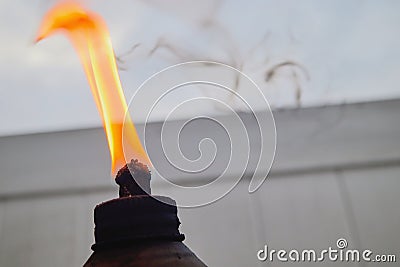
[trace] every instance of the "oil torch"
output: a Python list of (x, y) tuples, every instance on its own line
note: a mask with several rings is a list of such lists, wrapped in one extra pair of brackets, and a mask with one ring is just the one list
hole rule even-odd
[[(46, 14), (40, 27), (36, 40), (39, 41), (57, 32), (63, 32), (72, 43), (82, 64), (99, 112), (101, 116), (110, 151), (112, 174), (120, 187), (119, 192), (119, 198), (107, 201), (96, 206), (94, 212), (95, 234), (95, 243), (92, 247), (93, 253), (83, 266), (144, 266), (148, 267), (157, 266), (206, 266), (189, 248), (182, 243), (184, 235), (179, 232), (180, 222), (177, 215), (177, 209), (175, 201), (169, 197), (151, 195), (150, 180), (151, 174), (148, 168), (152, 164), (141, 143), (130, 117), (120, 81), (114, 54), (108, 30), (104, 21), (99, 15), (86, 9), (77, 2), (65, 1), (58, 4)], [(125, 138), (124, 144), (122, 140), (123, 133)]]

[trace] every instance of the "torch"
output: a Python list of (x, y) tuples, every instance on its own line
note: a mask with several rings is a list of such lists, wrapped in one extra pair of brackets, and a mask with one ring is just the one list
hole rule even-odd
[[(116, 177), (116, 183), (120, 186), (119, 193), (119, 198), (108, 201), (96, 206), (94, 211), (95, 233), (95, 243), (92, 247), (93, 253), (84, 266), (206, 266), (201, 260), (182, 243), (184, 236), (178, 230), (180, 222), (177, 216), (177, 210), (175, 201), (167, 197), (151, 195), (150, 180), (151, 176), (148, 167), (152, 165), (150, 160), (141, 144), (134, 125), (131, 120), (119, 78), (114, 54), (106, 24), (100, 16), (84, 8), (76, 2), (62, 2), (49, 11), (45, 16), (35, 41), (39, 41), (57, 32), (64, 32), (72, 43), (81, 61), (102, 120), (109, 147), (112, 165), (112, 175)], [(127, 140), (122, 140), (123, 134)], [(128, 163), (126, 159), (133, 159)]]

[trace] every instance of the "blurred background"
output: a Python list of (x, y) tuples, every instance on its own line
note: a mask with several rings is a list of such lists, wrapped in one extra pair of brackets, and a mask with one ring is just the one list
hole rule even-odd
[[(198, 208), (179, 209), (179, 216), (182, 222), (181, 231), (186, 234), (186, 243), (208, 266), (286, 266), (286, 263), (259, 263), (255, 254), (266, 244), (276, 249), (324, 249), (335, 244), (337, 239), (346, 238), (352, 248), (369, 249), (377, 253), (399, 255), (400, 243), (399, 181), (400, 167), (400, 89), (397, 81), (400, 68), (400, 31), (399, 2), (358, 0), (348, 1), (235, 1), (152, 0), (88, 1), (84, 3), (103, 16), (109, 27), (126, 98), (130, 100), (140, 85), (153, 74), (173, 64), (195, 60), (210, 60), (228, 64), (248, 75), (260, 88), (269, 102), (275, 118), (277, 134), (276, 156), (269, 177), (259, 190), (252, 194), (247, 191), (249, 180), (247, 175), (230, 194), (215, 203)], [(0, 117), (0, 266), (80, 266), (89, 257), (93, 236), (93, 209), (95, 205), (117, 196), (117, 187), (111, 179), (109, 154), (99, 115), (78, 58), (65, 36), (57, 35), (36, 45), (33, 41), (42, 17), (56, 1), (14, 1), (0, 0), (0, 29), (2, 38), (0, 53)], [(229, 120), (229, 115), (212, 106), (196, 106), (177, 113), (171, 124), (205, 113)], [(201, 124), (187, 129), (184, 146), (195, 148), (188, 137), (199, 136), (223, 139), (223, 135), (213, 127)], [(165, 114), (161, 113), (148, 126), (154, 135), (159, 134)], [(194, 87), (184, 97), (209, 96), (209, 91)], [(327, 263), (326, 266), (377, 266), (363, 263)], [(250, 132), (257, 127), (243, 111), (241, 116)], [(145, 117), (140, 112), (135, 112), (135, 121), (141, 130)], [(218, 152), (223, 157), (229, 153), (223, 149)], [(239, 86), (235, 89), (240, 93), (246, 90)], [(234, 177), (239, 174), (233, 171), (228, 174)]]

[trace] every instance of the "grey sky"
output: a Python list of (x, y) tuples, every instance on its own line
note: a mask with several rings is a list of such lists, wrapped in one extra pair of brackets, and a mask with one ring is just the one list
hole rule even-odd
[[(188, 60), (210, 59), (243, 66), (243, 70), (261, 87), (273, 107), (286, 107), (296, 105), (295, 88), (300, 85), (302, 93), (301, 104), (305, 106), (400, 97), (400, 87), (398, 81), (400, 66), (400, 2), (387, 0), (377, 1), (356, 0), (350, 1), (285, 1), (279, 0), (235, 1), (153, 0), (133, 1), (123, 0), (117, 1), (86, 1), (88, 6), (102, 15), (108, 24), (115, 51), (124, 61), (120, 66), (127, 70), (121, 72), (121, 79), (127, 98), (131, 97), (140, 84), (151, 75), (172, 64)], [(0, 135), (89, 127), (100, 125), (100, 120), (81, 66), (69, 42), (61, 34), (34, 45), (33, 40), (43, 14), (53, 5), (54, 1), (44, 1), (0, 0), (0, 28), (2, 39), (0, 46), (0, 112), (1, 116)], [(265, 83), (265, 72), (274, 65), (288, 60), (298, 62), (307, 70), (309, 77), (298, 68), (283, 67), (271, 81)], [(159, 42), (172, 47), (178, 54), (160, 48), (149, 58), (149, 51)], [(194, 109), (181, 114), (185, 117), (202, 111)], [(131, 53), (125, 54), (137, 42), (139, 47)], [(194, 90), (192, 95), (200, 95), (199, 91)]]

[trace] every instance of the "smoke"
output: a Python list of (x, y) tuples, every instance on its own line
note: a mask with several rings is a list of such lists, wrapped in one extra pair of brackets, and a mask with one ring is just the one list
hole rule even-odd
[[(291, 93), (294, 106), (301, 106), (303, 93), (306, 85), (310, 78), (307, 68), (296, 58), (285, 57), (276, 54), (270, 41), (274, 34), (267, 30), (265, 32), (262, 27), (253, 30), (256, 36), (262, 36), (248, 41), (238, 38), (236, 32), (244, 30), (231, 27), (222, 14), (229, 2), (222, 0), (189, 1), (177, 0), (168, 1), (156, 0), (145, 1), (145, 3), (151, 8), (165, 15), (176, 19), (185, 30), (178, 29), (174, 32), (169, 32), (156, 37), (154, 42), (147, 47), (142, 47), (139, 53), (137, 48), (142, 44), (136, 43), (127, 51), (116, 57), (121, 70), (127, 70), (126, 63), (130, 61), (136, 53), (148, 58), (156, 58), (172, 64), (193, 61), (210, 61), (222, 63), (233, 67), (241, 72), (249, 75), (261, 73), (262, 78), (254, 79), (266, 94), (277, 92), (286, 96)], [(241, 90), (240, 83), (240, 74), (233, 78), (233, 89), (237, 91)], [(296, 42), (288, 30), (288, 42)], [(233, 95), (226, 95), (226, 101), (233, 101)], [(203, 90), (204, 94), (209, 94), (208, 90)], [(161, 22), (159, 27), (164, 28)]]

